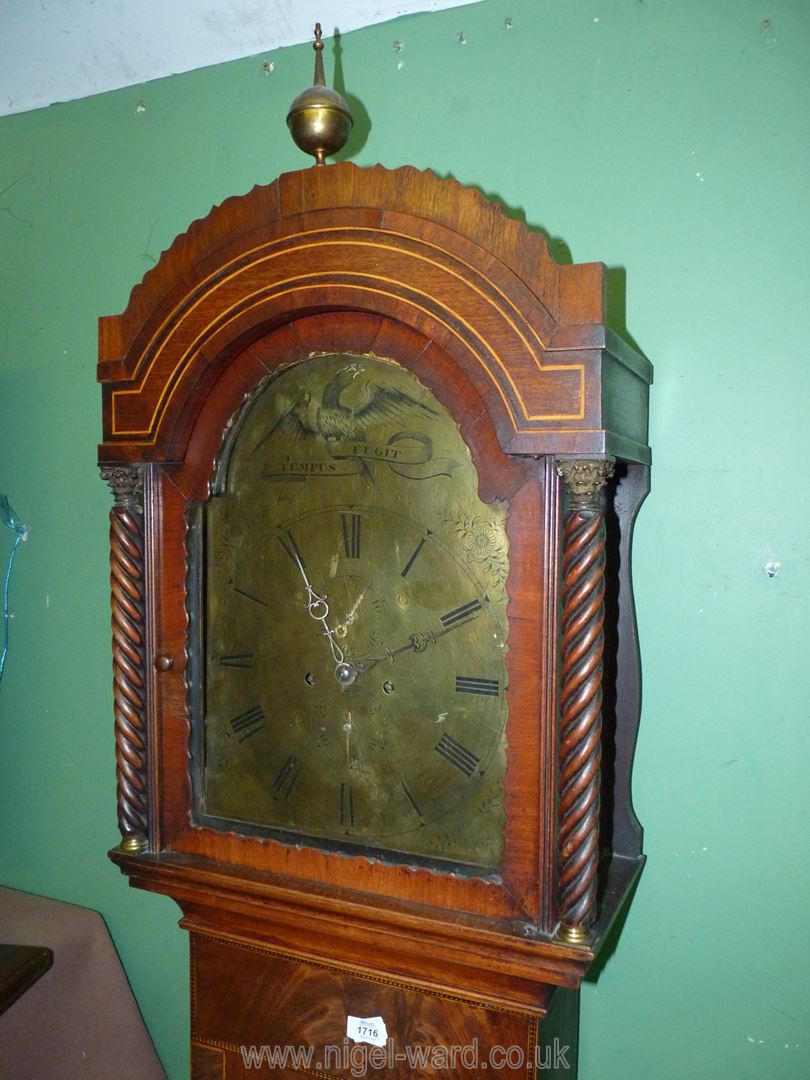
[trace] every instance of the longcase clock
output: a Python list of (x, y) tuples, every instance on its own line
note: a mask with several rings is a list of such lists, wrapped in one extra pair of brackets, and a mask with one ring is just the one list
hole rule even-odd
[[(105, 408), (100, 465), (114, 492), (111, 533), (114, 682), (120, 843), (110, 855), (134, 885), (174, 897), (191, 940), (193, 1077), (253, 1076), (244, 1049), (286, 1045), (310, 1051), (276, 1074), (349, 1077), (357, 1047), (387, 1055), (368, 1074), (406, 1077), (534, 1074), (556, 1048), (561, 1075), (575, 1075), (578, 987), (642, 871), (641, 833), (630, 802), (630, 773), (638, 719), (638, 665), (629, 569), (631, 525), (648, 486), (647, 407), (650, 365), (605, 327), (602, 264), (559, 266), (542, 239), (472, 190), (425, 172), (338, 164), (291, 173), (222, 204), (180, 236), (135, 289), (123, 315), (101, 319), (99, 372)], [(372, 1048), (363, 1032), (382, 1018), (387, 1044)]]

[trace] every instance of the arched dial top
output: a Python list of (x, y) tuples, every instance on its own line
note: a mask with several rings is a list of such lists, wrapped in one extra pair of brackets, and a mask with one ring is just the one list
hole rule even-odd
[(198, 822), (346, 851), (366, 850), (396, 861), (440, 860), (471, 874), (498, 872), (503, 849), (507, 700), (507, 575), (506, 506), (481, 501), (475, 465), (451, 415), (414, 375), (389, 359), (341, 353), (312, 356), (284, 370), (258, 390), (234, 424), (221, 459), (211, 499), (199, 511), (203, 529), (196, 562), (204, 579), (203, 635), (202, 710), (204, 719), (194, 748)]

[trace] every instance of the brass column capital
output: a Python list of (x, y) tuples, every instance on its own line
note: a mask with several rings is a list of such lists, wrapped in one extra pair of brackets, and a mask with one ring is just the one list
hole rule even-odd
[(570, 494), (572, 506), (598, 508), (600, 490), (613, 475), (615, 464), (613, 457), (605, 459), (561, 459), (556, 462), (556, 471), (563, 480)]
[(143, 468), (129, 464), (123, 465), (118, 465), (100, 465), (99, 469), (102, 479), (107, 482), (113, 494), (116, 506), (138, 507), (143, 494)]

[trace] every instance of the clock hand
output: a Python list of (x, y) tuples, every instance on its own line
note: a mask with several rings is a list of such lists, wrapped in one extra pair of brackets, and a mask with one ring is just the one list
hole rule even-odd
[(458, 627), (474, 620), (476, 616), (472, 614), (469, 618), (461, 620), (438, 631), (429, 631), (411, 634), (407, 643), (393, 649), (385, 647), (385, 656), (355, 658), (347, 662), (347, 666), (351, 669), (353, 676), (350, 681), (354, 681), (358, 674), (364, 673), (378, 664), (387, 660), (393, 661), (396, 656), (409, 650), (419, 653), (424, 652), (430, 644), (434, 644), (442, 637)]
[(345, 655), (335, 639), (335, 634), (328, 624), (328, 620), (330, 609), (325, 595), (321, 596), (314, 589), (310, 582), (302, 561), (297, 552), (293, 552), (293, 558), (303, 579), (307, 594), (307, 612), (316, 621), (322, 624), (324, 636), (327, 637), (335, 664), (335, 676), (341, 684), (348, 685), (353, 682), (356, 676), (351, 670), (351, 665), (347, 665), (345, 661)]

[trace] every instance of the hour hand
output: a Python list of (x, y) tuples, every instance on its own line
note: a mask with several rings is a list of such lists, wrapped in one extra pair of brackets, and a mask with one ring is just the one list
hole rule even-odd
[(395, 657), (404, 652), (411, 651), (418, 653), (424, 652), (430, 644), (435, 644), (438, 639), (448, 633), (451, 628), (447, 628), (436, 632), (428, 630), (423, 633), (414, 633), (410, 635), (407, 643), (395, 648), (384, 647), (384, 655), (379, 656), (358, 658), (351, 661), (352, 665), (356, 668), (359, 674), (369, 670), (378, 664), (387, 660), (393, 661)]
[(397, 654), (411, 647), (410, 644), (395, 650), (386, 650), (384, 655), (371, 657), (347, 658), (339, 665), (340, 671), (336, 672), (339, 681), (345, 685), (352, 685), (359, 675), (366, 673), (378, 664), (387, 660), (393, 660)]
[(396, 656), (408, 651), (421, 653), (451, 631), (476, 619), (476, 613), (480, 608), (480, 603), (476, 601), (444, 617), (442, 629), (436, 631), (430, 630), (410, 634), (407, 642), (395, 648), (383, 647), (383, 655), (346, 660), (343, 666), (347, 671), (346, 683), (353, 682), (357, 676), (370, 670), (378, 664), (388, 660), (393, 661)]

